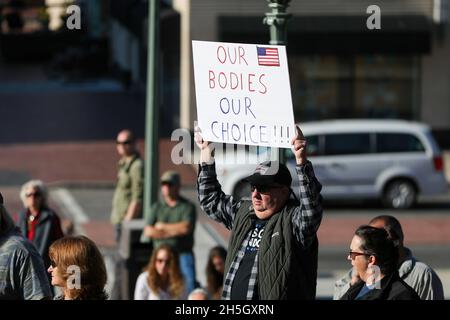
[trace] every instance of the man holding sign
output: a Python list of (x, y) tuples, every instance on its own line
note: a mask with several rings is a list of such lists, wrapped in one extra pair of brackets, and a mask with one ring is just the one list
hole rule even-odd
[(284, 46), (276, 46), (198, 41), (192, 41), (198, 125), (202, 130), (202, 134), (205, 139), (212, 142), (239, 144), (268, 147), (289, 148), (291, 139), (295, 134), (293, 130), (294, 119), (286, 51)]
[(296, 170), (300, 183), (300, 201), (290, 199), (292, 178), (286, 166), (275, 161), (267, 161), (258, 165), (254, 173), (246, 178), (252, 187), (251, 201), (247, 200), (236, 201), (233, 197), (224, 194), (216, 177), (213, 145), (204, 140), (198, 128), (196, 128), (196, 144), (201, 150), (198, 180), (198, 194), (201, 207), (209, 217), (223, 224), (227, 229), (232, 230), (225, 267), (225, 278), (222, 299), (246, 300), (314, 299), (316, 290), (318, 242), (316, 234), (322, 218), (322, 208), (321, 185), (316, 178), (311, 162), (307, 160), (306, 149), (306, 141), (299, 127), (296, 127), (297, 133), (291, 142), (296, 160)]

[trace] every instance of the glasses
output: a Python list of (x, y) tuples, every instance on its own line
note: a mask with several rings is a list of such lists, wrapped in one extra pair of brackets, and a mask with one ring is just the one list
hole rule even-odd
[(370, 256), (369, 255), (365, 253), (357, 252), (349, 251), (348, 256), (350, 256), (351, 260), (353, 260), (358, 256), (362, 255), (366, 256)]
[(130, 140), (127, 140), (123, 141), (116, 141), (116, 144), (119, 145), (128, 145), (132, 143), (132, 141)]
[(28, 198), (31, 197), (40, 197), (41, 195), (41, 193), (39, 192), (29, 192), (31, 193), (26, 193), (26, 197)]
[(170, 182), (161, 182), (161, 186), (165, 186), (168, 185), (166, 186), (170, 187), (174, 186), (174, 184)]
[(282, 186), (266, 185), (251, 185), (251, 192), (254, 192), (256, 189), (259, 193), (263, 194), (267, 194), (269, 193), (271, 189), (278, 188), (282, 188)]

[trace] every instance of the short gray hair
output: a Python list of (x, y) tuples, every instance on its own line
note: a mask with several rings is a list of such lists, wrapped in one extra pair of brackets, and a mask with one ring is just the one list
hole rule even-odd
[(188, 296), (188, 300), (192, 300), (192, 297), (196, 294), (203, 294), (205, 296), (206, 300), (209, 300), (209, 295), (207, 291), (205, 289), (201, 288), (197, 288), (193, 290)]
[(22, 185), (20, 193), (20, 197), (23, 203), (24, 207), (27, 207), (26, 198), (26, 194), (27, 190), (32, 188), (37, 190), (41, 193), (42, 197), (42, 203), (43, 207), (48, 205), (47, 201), (48, 197), (48, 193), (47, 188), (43, 182), (44, 181), (38, 180), (31, 180)]

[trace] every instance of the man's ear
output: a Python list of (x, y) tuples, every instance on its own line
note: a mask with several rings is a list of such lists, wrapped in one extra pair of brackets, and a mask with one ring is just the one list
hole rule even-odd
[(377, 264), (377, 261), (376, 256), (372, 255), (370, 255), (368, 259), (368, 262), (369, 266), (372, 266)]

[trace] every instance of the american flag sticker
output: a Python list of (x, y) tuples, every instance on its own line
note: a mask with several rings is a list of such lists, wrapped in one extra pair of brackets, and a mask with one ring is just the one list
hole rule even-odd
[(259, 47), (257, 46), (258, 65), (263, 66), (280, 66), (279, 56), (278, 52), (278, 48), (263, 47)]

